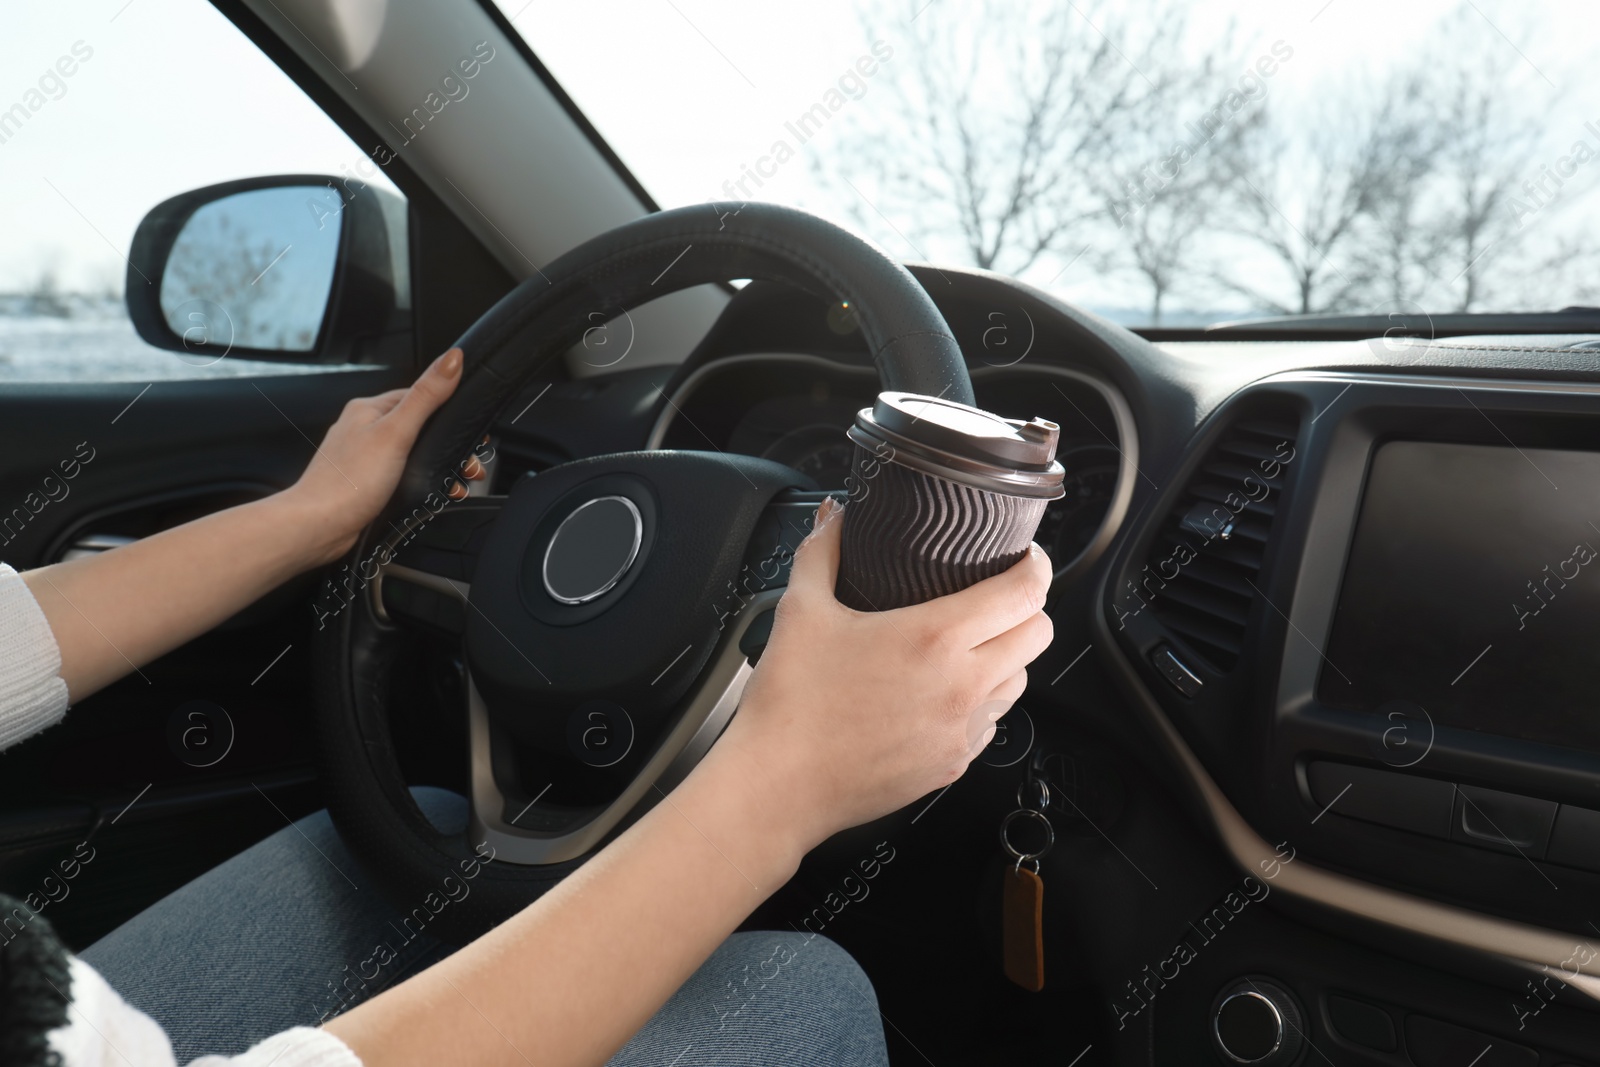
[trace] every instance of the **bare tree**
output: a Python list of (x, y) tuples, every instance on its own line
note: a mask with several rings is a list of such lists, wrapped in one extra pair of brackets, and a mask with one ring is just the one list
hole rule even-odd
[(819, 179), (837, 190), (862, 228), (881, 231), (880, 213), (916, 244), (953, 250), (974, 266), (1020, 273), (1053, 256), (1069, 255), (1105, 232), (1104, 176), (1166, 118), (1177, 95), (1206, 75), (1212, 61), (1185, 58), (1182, 10), (1165, 3), (1150, 4), (1134, 20), (1117, 13), (1109, 3), (1043, 5), (1024, 11), (989, 0), (977, 4), (907, 7), (896, 31), (894, 62), (886, 64), (888, 115), (853, 114), (835, 151), (811, 157)]
[(57, 267), (54, 256), (41, 268), (25, 294), (25, 304), (29, 314), (56, 317), (66, 317), (69, 312), (59, 280)]
[(90, 279), (86, 291), (93, 298), (104, 303), (118, 302), (122, 300), (125, 280), (125, 270), (119, 262), (102, 260), (89, 269)]
[[(1525, 308), (1555, 310), (1570, 306), (1600, 307), (1600, 253), (1592, 230), (1582, 225), (1557, 232), (1551, 239), (1540, 245), (1526, 242), (1490, 273), (1491, 284), (1486, 291), (1485, 301), (1499, 308)], [(1495, 255), (1492, 249), (1484, 258)]]
[[(1149, 323), (1160, 326), (1168, 296), (1191, 286), (1200, 272), (1194, 258), (1213, 230), (1227, 191), (1240, 172), (1238, 157), (1248, 139), (1258, 135), (1266, 116), (1258, 106), (1236, 118), (1230, 117), (1214, 125), (1203, 115), (1200, 125), (1188, 124), (1198, 136), (1188, 139), (1154, 141), (1146, 164), (1104, 191), (1109, 216), (1117, 223), (1114, 258), (1149, 287)], [(1215, 108), (1209, 115), (1215, 116), (1224, 109)]]
[(1371, 186), (1366, 196), (1365, 216), (1353, 231), (1348, 272), (1365, 280), (1366, 290), (1358, 295), (1364, 300), (1390, 309), (1417, 304), (1432, 284), (1449, 235), (1430, 219), (1431, 202), (1436, 194), (1437, 174), (1446, 138), (1433, 106), (1431, 87), (1424, 71), (1406, 70), (1394, 75), (1366, 130), (1365, 159)]
[[(192, 217), (180, 235), (161, 282), (161, 301), (173, 328), (187, 338), (191, 334), (209, 341), (265, 348), (309, 348), (315, 336), (302, 323), (270, 312), (286, 273), (269, 271), (284, 250), (265, 235), (246, 205), (237, 208), (224, 199)], [(225, 308), (227, 324), (209, 321), (200, 311), (185, 316), (184, 322), (171, 323), (174, 311), (203, 300)], [(188, 327), (189, 318), (205, 325)]]
[(1246, 298), (1257, 307), (1281, 314), (1312, 314), (1358, 310), (1377, 293), (1409, 286), (1417, 181), (1432, 169), (1438, 141), (1426, 124), (1416, 77), (1401, 74), (1376, 93), (1363, 94), (1352, 85), (1291, 124), (1280, 119), (1260, 135), (1244, 139), (1236, 156), (1240, 169), (1230, 187), (1228, 230), (1242, 238), (1249, 250), (1276, 269), (1276, 278), (1225, 266), (1216, 279), (1224, 289)]
[(1500, 39), (1491, 39), (1475, 12), (1459, 8), (1434, 35), (1436, 52), (1425, 61), (1434, 78), (1435, 107), (1442, 145), (1434, 227), (1440, 247), (1438, 294), (1455, 291), (1447, 306), (1456, 311), (1472, 311), (1497, 298), (1497, 281), (1503, 287), (1527, 236), (1516, 203), (1522, 180), (1537, 169), (1533, 160), (1542, 137), (1539, 118), (1518, 105), (1525, 97), (1512, 87), (1520, 57)]
[[(1201, 294), (1279, 314), (1366, 312), (1397, 304), (1466, 311), (1523, 300), (1548, 305), (1548, 294), (1519, 295), (1533, 270), (1554, 271), (1573, 292), (1600, 291), (1600, 262), (1567, 233), (1532, 233), (1520, 194), (1536, 185), (1537, 226), (1549, 230), (1561, 197), (1552, 166), (1570, 175), (1570, 160), (1555, 149), (1542, 169), (1533, 155), (1546, 150), (1539, 116), (1517, 105), (1531, 76), (1519, 52), (1467, 2), (1437, 23), (1423, 48), (1382, 79), (1357, 71), (1296, 100), (1286, 87), (1239, 107), (1231, 33), (1209, 41), (1195, 39), (1176, 0), (1035, 5), (1020, 13), (994, 0), (958, 5), (909, 0), (884, 36), (896, 51), (877, 81), (885, 91), (839, 120), (834, 149), (810, 156), (813, 169), (865, 231), (904, 236), (920, 254), (1017, 274), (1086, 257), (1097, 268), (1137, 279), (1148, 294), (1150, 321), (1160, 323), (1176, 293)], [(1586, 145), (1567, 149), (1581, 167), (1600, 154)]]
[[(1535, 270), (1547, 280), (1577, 271), (1587, 262), (1587, 241), (1554, 239), (1533, 247), (1525, 220), (1532, 210), (1515, 200), (1533, 177), (1542, 177), (1535, 155), (1543, 139), (1540, 116), (1519, 104), (1518, 77), (1529, 80), (1518, 52), (1468, 4), (1438, 21), (1424, 50), (1371, 96), (1343, 90), (1315, 127), (1282, 128), (1255, 154), (1238, 211), (1238, 229), (1259, 247), (1265, 248), (1289, 276), (1296, 299), (1229, 277), (1228, 287), (1267, 309), (1282, 312), (1370, 311), (1392, 305), (1470, 312), (1491, 304), (1508, 307), (1522, 280)], [(1550, 298), (1532, 295), (1536, 307)]]
[(1150, 293), (1150, 325), (1162, 325), (1163, 304), (1170, 293), (1188, 277), (1191, 255), (1198, 237), (1205, 232), (1210, 220), (1211, 204), (1207, 198), (1194, 194), (1199, 183), (1189, 182), (1180, 187), (1163, 189), (1135, 219), (1128, 234), (1127, 252), (1132, 268), (1148, 285)]

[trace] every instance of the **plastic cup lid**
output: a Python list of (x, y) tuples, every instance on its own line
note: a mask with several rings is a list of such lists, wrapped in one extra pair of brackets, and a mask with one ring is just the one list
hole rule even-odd
[(1064, 470), (1054, 457), (1059, 438), (1059, 425), (1040, 418), (1025, 421), (1007, 419), (961, 403), (918, 394), (892, 391), (880, 393), (872, 408), (860, 410), (850, 436), (870, 449), (872, 441), (885, 442), (896, 450), (896, 458), (912, 467), (989, 490), (1028, 496), (1059, 497)]

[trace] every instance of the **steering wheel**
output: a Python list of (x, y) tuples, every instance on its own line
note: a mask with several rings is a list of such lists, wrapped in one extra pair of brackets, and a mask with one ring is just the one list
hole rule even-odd
[[(460, 337), (466, 363), (458, 389), (424, 427), (386, 512), (364, 532), (320, 604), (315, 654), (319, 744), (329, 811), (350, 848), (404, 914), (427, 907), (431, 934), (463, 943), (508, 917), (554, 885), (619, 828), (666, 794), (700, 759), (732, 715), (751, 669), (746, 651), (759, 641), (820, 495), (801, 473), (772, 461), (710, 451), (631, 451), (582, 459), (519, 478), (504, 498), (459, 497), (458, 465), (540, 369), (581, 340), (585, 330), (670, 291), (738, 278), (782, 281), (849, 304), (878, 369), (882, 387), (974, 402), (959, 346), (933, 302), (905, 268), (856, 236), (809, 214), (769, 204), (697, 206), (653, 214), (590, 240), (514, 288)], [(446, 834), (431, 825), (407, 790), (389, 727), (390, 674), (406, 653), (406, 622), (463, 640), (472, 812), (465, 833)], [(551, 781), (580, 781), (546, 797)]]

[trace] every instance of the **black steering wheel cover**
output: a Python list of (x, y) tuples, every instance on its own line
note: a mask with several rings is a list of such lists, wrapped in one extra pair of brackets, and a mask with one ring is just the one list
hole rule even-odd
[(972, 405), (974, 398), (961, 349), (936, 305), (906, 268), (863, 239), (808, 213), (772, 204), (696, 205), (650, 215), (592, 239), (525, 280), (487, 311), (457, 342), (465, 354), (467, 372), (444, 417), (436, 416), (419, 436), (400, 494), (414, 503), (439, 488), (497, 411), (546, 362), (570, 349), (596, 321), (594, 313), (610, 318), (665, 294), (699, 285), (739, 278), (779, 281), (850, 303), (878, 370), (883, 388), (933, 395)]
[[(699, 205), (655, 214), (606, 233), (565, 254), (507, 294), (459, 339), (466, 365), (457, 391), (423, 428), (391, 503), (347, 557), (346, 581), (372, 569), (364, 564), (401, 542), (414, 517), (442, 508), (446, 485), (495, 416), (544, 365), (577, 343), (598, 312), (607, 318), (678, 289), (738, 278), (782, 281), (851, 303), (886, 388), (925, 393), (972, 404), (971, 383), (958, 345), (938, 309), (909, 271), (878, 249), (828, 222), (795, 210), (768, 204)], [(442, 834), (430, 824), (409, 794), (389, 726), (386, 690), (391, 668), (405, 650), (393, 627), (376, 619), (364, 581), (361, 590), (335, 618), (321, 618), (313, 649), (323, 787), (334, 822), (368, 875), (405, 915), (427, 916), (427, 933), (462, 944), (507, 918), (565, 877), (581, 860), (537, 866), (482, 862), (463, 834)]]

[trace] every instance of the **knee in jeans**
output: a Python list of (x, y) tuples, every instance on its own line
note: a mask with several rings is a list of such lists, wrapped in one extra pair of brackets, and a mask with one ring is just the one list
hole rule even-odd
[(762, 1029), (773, 1026), (801, 1032), (821, 1045), (849, 1047), (869, 1038), (881, 1044), (881, 1028), (875, 991), (866, 973), (846, 951), (825, 936), (784, 932), (751, 932), (734, 935), (717, 953), (728, 957), (732, 975), (724, 992), (722, 1018), (725, 1023), (733, 1015), (755, 1016), (750, 1020)]
[(754, 1067), (887, 1067), (887, 1056), (875, 993), (865, 972), (841, 947), (823, 936), (784, 932), (748, 932), (731, 935), (631, 1042), (608, 1063), (608, 1067), (657, 1067), (664, 1063), (693, 1067), (736, 1062)]

